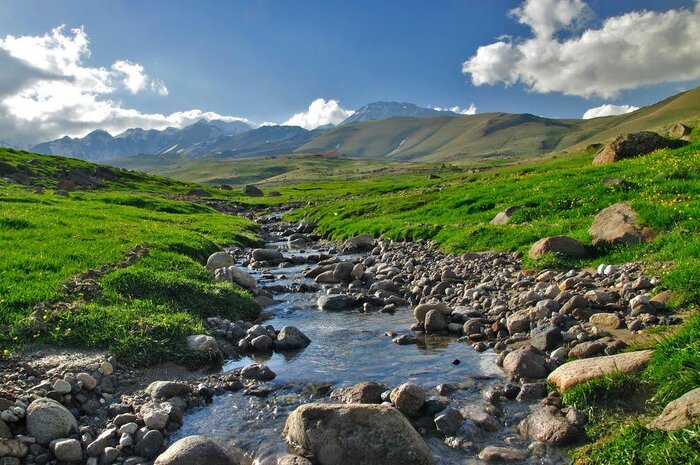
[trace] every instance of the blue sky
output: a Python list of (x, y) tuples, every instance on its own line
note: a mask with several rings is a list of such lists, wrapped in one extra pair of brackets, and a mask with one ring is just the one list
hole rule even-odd
[[(0, 38), (45, 35), (65, 23), (63, 34), (70, 36), (71, 29), (81, 27), (89, 40), (89, 57), (82, 55), (81, 62), (85, 67), (110, 69), (118, 59), (140, 65), (152, 84), (136, 92), (116, 86), (108, 92), (97, 92), (96, 100), (148, 114), (169, 114), (192, 109), (245, 118), (253, 122), (282, 122), (307, 109), (316, 98), (335, 99), (343, 109), (353, 110), (369, 102), (381, 100), (407, 101), (430, 107), (476, 106), (478, 113), (494, 111), (527, 112), (550, 117), (580, 117), (588, 109), (606, 104), (643, 106), (699, 84), (700, 73), (693, 69), (662, 75), (634, 90), (623, 87), (638, 84), (631, 80), (618, 90), (593, 90), (587, 96), (563, 94), (579, 91), (540, 76), (534, 85), (525, 78), (504, 78), (504, 70), (481, 69), (480, 79), (494, 83), (474, 86), (472, 73), (463, 73), (463, 64), (474, 57), (480, 47), (499, 42), (498, 38), (506, 34), (511, 48), (535, 35), (533, 21), (508, 12), (525, 4), (521, 1), (322, 1), (207, 1), (112, 1), (108, 2), (4, 0), (0, 20)], [(689, 22), (697, 20), (694, 0), (647, 0), (643, 1), (563, 0), (579, 15), (569, 24), (561, 23), (550, 39), (562, 41), (580, 36), (587, 29), (600, 29), (605, 19), (643, 10), (664, 12), (685, 7)], [(94, 121), (63, 129), (70, 134), (85, 132)], [(548, 11), (558, 0), (528, 0)], [(503, 54), (496, 56), (508, 70), (514, 67)], [(168, 88), (167, 96), (155, 90), (157, 82)], [(519, 62), (523, 69), (533, 65)]]

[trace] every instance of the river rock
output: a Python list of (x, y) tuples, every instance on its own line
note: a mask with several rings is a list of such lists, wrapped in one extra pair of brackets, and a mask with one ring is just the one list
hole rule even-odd
[(254, 277), (248, 273), (234, 266), (232, 266), (225, 269), (230, 273), (231, 281), (237, 284), (246, 289), (252, 289), (256, 287), (256, 281)]
[(645, 351), (630, 352), (587, 359), (577, 360), (565, 363), (553, 371), (548, 377), (548, 381), (556, 385), (559, 390), (563, 392), (575, 385), (618, 372), (622, 374), (633, 374), (638, 372), (645, 368), (651, 358), (652, 350), (643, 350)]
[(589, 322), (593, 325), (599, 328), (612, 330), (620, 328), (622, 324), (622, 320), (618, 315), (611, 313), (595, 313), (589, 318)]
[(87, 373), (81, 372), (76, 375), (76, 380), (82, 383), (83, 388), (90, 391), (95, 389), (97, 386), (97, 381), (94, 377)]
[(654, 132), (648, 131), (640, 131), (642, 132), (623, 134), (618, 136), (611, 142), (607, 144), (597, 153), (593, 162), (594, 165), (603, 165), (613, 163), (625, 159), (638, 157), (657, 150), (677, 146), (677, 142), (665, 138)]
[(346, 245), (352, 245), (357, 248), (358, 251), (367, 251), (371, 250), (374, 246), (374, 239), (371, 235), (367, 234), (356, 236), (351, 238), (346, 241)]
[(333, 270), (329, 270), (321, 273), (315, 278), (315, 282), (319, 284), (334, 284), (339, 282), (335, 276), (335, 272)]
[(62, 405), (54, 400), (46, 398), (39, 398), (32, 402), (27, 409), (26, 414), (26, 425), (30, 436), (34, 437), (39, 444), (43, 445), (47, 445), (53, 440), (67, 437), (73, 432), (77, 431), (77, 422), (75, 417)]
[(558, 346), (562, 340), (561, 330), (550, 323), (538, 327), (531, 331), (531, 346), (541, 351), (550, 351)]
[(81, 445), (79, 441), (75, 439), (61, 439), (63, 440), (56, 441), (53, 446), (54, 455), (59, 461), (69, 463), (80, 463), (83, 458), (83, 453)]
[(191, 393), (192, 389), (189, 384), (170, 381), (154, 381), (145, 390), (146, 393), (154, 399), (169, 399), (173, 397), (186, 395)]
[(232, 256), (226, 252), (220, 251), (209, 256), (207, 261), (206, 268), (212, 271), (217, 269), (222, 268), (233, 266), (235, 262)]
[(0, 439), (0, 458), (4, 457), (8, 457), (23, 458), (27, 455), (28, 451), (28, 446), (19, 440), (17, 439)]
[(487, 446), (479, 454), (479, 459), (489, 463), (494, 462), (513, 462), (524, 461), (528, 456), (527, 451), (511, 447)]
[(444, 434), (446, 436), (454, 436), (459, 430), (464, 419), (463, 416), (459, 410), (454, 408), (447, 408), (435, 416), (434, 421), (437, 430)]
[(240, 458), (233, 450), (226, 448), (203, 436), (188, 436), (174, 443), (163, 453), (155, 460), (154, 465), (244, 465)]
[(700, 415), (700, 388), (696, 388), (667, 404), (662, 413), (649, 424), (649, 428), (671, 432), (685, 427), (692, 423), (696, 422)]
[(252, 379), (262, 381), (270, 381), (274, 379), (276, 375), (270, 368), (265, 365), (257, 364), (248, 365), (241, 370), (241, 377), (248, 379)]
[(352, 279), (351, 273), (355, 265), (351, 262), (341, 262), (335, 265), (333, 272), (333, 276), (336, 280), (346, 282), (350, 282)]
[(503, 370), (510, 376), (515, 377), (537, 379), (546, 377), (548, 373), (545, 358), (537, 353), (531, 347), (526, 347), (513, 351), (506, 355), (503, 361)]
[(591, 341), (587, 342), (583, 342), (575, 346), (570, 349), (568, 354), (570, 358), (576, 359), (580, 359), (589, 358), (599, 354), (603, 352), (607, 346), (605, 343), (597, 341)]
[(299, 407), (287, 418), (284, 431), (287, 441), (302, 455), (313, 457), (318, 465), (386, 465), (390, 464), (413, 465), (433, 465), (435, 462), (425, 442), (401, 413), (392, 407), (381, 405), (353, 404), (307, 404)]
[(360, 305), (355, 297), (345, 294), (336, 294), (334, 295), (324, 295), (319, 298), (317, 302), (318, 308), (325, 311), (337, 311), (350, 310)]
[(411, 416), (417, 415), (425, 401), (425, 395), (422, 389), (414, 383), (405, 383), (398, 386), (391, 391), (390, 399), (396, 408), (406, 415)]
[(423, 323), (425, 320), (427, 313), (432, 310), (437, 310), (446, 315), (452, 313), (445, 303), (439, 302), (441, 303), (426, 303), (415, 306), (414, 311), (414, 316), (418, 322)]
[(490, 224), (495, 225), (503, 225), (508, 223), (511, 217), (514, 213), (522, 208), (517, 206), (511, 206), (500, 212), (490, 221)]
[(70, 383), (62, 379), (58, 379), (53, 385), (53, 390), (59, 393), (64, 395), (70, 393), (72, 389), (72, 387)]
[(530, 439), (542, 442), (548, 445), (561, 446), (570, 444), (576, 440), (579, 433), (578, 429), (568, 422), (565, 417), (559, 414), (557, 408), (541, 407), (536, 410), (519, 424), (520, 433), (524, 436)]
[(617, 245), (635, 245), (646, 241), (650, 238), (652, 234), (650, 230), (639, 225), (637, 220), (638, 214), (628, 205), (624, 203), (617, 203), (600, 211), (595, 217), (592, 225), (589, 230), (592, 240), (592, 244), (595, 246), (609, 247)]
[(447, 324), (444, 315), (438, 310), (431, 310), (427, 312), (424, 323), (426, 332), (438, 332), (443, 331), (447, 329)]
[(200, 334), (201, 335), (191, 335), (187, 337), (187, 344), (190, 349), (206, 353), (212, 356), (220, 356), (220, 350), (216, 341), (212, 336)]
[(252, 339), (250, 342), (252, 349), (257, 352), (263, 352), (271, 350), (273, 346), (273, 342), (269, 335), (261, 335)]
[(271, 262), (284, 260), (284, 256), (279, 250), (259, 248), (253, 250), (252, 255), (253, 260), (258, 261), (267, 261)]
[(157, 430), (149, 430), (140, 441), (138, 441), (133, 451), (140, 456), (151, 459), (157, 455), (163, 444), (163, 434)]
[(530, 314), (530, 309), (524, 309), (511, 313), (506, 319), (506, 326), (510, 335), (520, 332), (524, 332), (530, 330), (530, 323), (531, 319)]
[(543, 257), (545, 254), (550, 253), (576, 258), (582, 258), (587, 256), (587, 251), (584, 245), (572, 238), (565, 236), (555, 236), (544, 238), (536, 242), (531, 248), (528, 254), (530, 258), (535, 259)]
[(293, 326), (285, 326), (280, 330), (274, 343), (274, 348), (277, 350), (297, 350), (308, 346), (311, 342), (309, 338), (297, 328)]
[(383, 402), (381, 394), (389, 389), (387, 386), (383, 384), (371, 381), (358, 383), (354, 386), (339, 388), (331, 392), (330, 397), (334, 401), (346, 403), (373, 404), (379, 404)]

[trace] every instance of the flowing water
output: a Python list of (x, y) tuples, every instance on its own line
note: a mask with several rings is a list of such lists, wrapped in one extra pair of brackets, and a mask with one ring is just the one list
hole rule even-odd
[[(417, 345), (399, 345), (392, 342), (387, 332), (414, 334), (409, 329), (414, 320), (409, 308), (401, 309), (394, 314), (362, 313), (358, 311), (322, 312), (315, 306), (319, 292), (306, 293), (294, 292), (274, 295), (280, 303), (266, 309), (276, 315), (265, 323), (273, 325), (278, 330), (287, 325), (297, 326), (313, 341), (308, 347), (292, 354), (252, 355), (230, 360), (223, 366), (226, 371), (255, 362), (265, 363), (278, 375), (272, 383), (280, 388), (263, 398), (235, 393), (215, 397), (214, 403), (188, 413), (185, 417), (183, 427), (173, 436), (173, 440), (193, 434), (200, 434), (234, 444), (257, 459), (288, 451), (281, 431), (288, 414), (303, 403), (328, 401), (327, 397), (318, 396), (316, 387), (329, 383), (333, 388), (351, 385), (364, 381), (377, 381), (393, 386), (410, 381), (422, 386), (429, 395), (436, 395), (435, 386), (442, 383), (460, 384), (464, 388), (451, 395), (456, 406), (481, 401), (481, 391), (492, 383), (504, 381), (502, 372), (495, 363), (497, 355), (490, 351), (478, 353), (470, 346), (452, 337), (438, 336), (423, 336)], [(282, 269), (274, 268), (253, 272), (262, 288), (267, 284), (280, 284), (294, 287), (312, 281), (303, 277), (305, 265)], [(447, 447), (440, 438), (426, 438), (439, 464), (480, 463), (474, 455)], [(502, 445), (505, 436), (518, 436), (514, 425), (507, 426), (484, 443)], [(533, 463), (559, 463), (555, 455)]]

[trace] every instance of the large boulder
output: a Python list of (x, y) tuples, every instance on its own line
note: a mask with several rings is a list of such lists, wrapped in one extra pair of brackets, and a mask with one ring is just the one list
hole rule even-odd
[(71, 433), (76, 432), (78, 427), (76, 419), (66, 408), (57, 401), (47, 398), (39, 398), (32, 402), (29, 406), (26, 413), (26, 424), (29, 435), (35, 438), (37, 442), (42, 445), (48, 445), (52, 440), (68, 437)]
[(303, 348), (309, 345), (311, 341), (308, 337), (297, 328), (293, 326), (284, 326), (277, 335), (277, 338), (274, 342), (274, 348), (277, 350), (295, 350)]
[(378, 404), (382, 403), (382, 393), (388, 390), (387, 386), (383, 384), (371, 381), (359, 383), (353, 386), (340, 388), (333, 390), (330, 395), (331, 399), (337, 402), (367, 404)]
[(596, 155), (593, 162), (594, 165), (603, 165), (613, 163), (625, 159), (638, 157), (660, 149), (668, 148), (677, 146), (678, 142), (663, 137), (657, 133), (649, 131), (643, 131), (636, 133), (632, 133), (620, 135), (611, 142), (605, 145)]
[(648, 425), (650, 428), (663, 430), (668, 432), (677, 430), (697, 421), (700, 416), (700, 387), (688, 392), (677, 399), (672, 401), (664, 408), (663, 412)]
[(640, 226), (637, 222), (638, 214), (628, 205), (624, 203), (617, 203), (600, 211), (595, 217), (592, 225), (589, 230), (592, 240), (592, 245), (597, 246), (632, 245), (641, 243), (650, 239), (652, 234), (651, 230)]
[(578, 241), (567, 236), (553, 236), (541, 239), (532, 246), (528, 254), (529, 257), (535, 259), (543, 257), (545, 254), (550, 253), (576, 258), (584, 258), (588, 253), (585, 246)]
[(319, 298), (317, 302), (318, 308), (325, 311), (337, 311), (350, 310), (360, 305), (359, 302), (355, 297), (345, 294), (335, 294), (333, 295), (324, 295)]
[(490, 221), (490, 224), (495, 225), (503, 225), (508, 223), (511, 217), (514, 213), (522, 208), (518, 206), (511, 206), (500, 212)]
[(232, 266), (236, 263), (235, 262), (232, 256), (226, 252), (220, 251), (209, 256), (207, 261), (206, 268), (212, 271), (221, 268)]
[(253, 260), (258, 261), (280, 261), (284, 259), (283, 254), (279, 250), (273, 249), (258, 248), (252, 251), (252, 256)]
[(562, 392), (578, 384), (589, 381), (596, 378), (616, 373), (627, 374), (633, 374), (638, 372), (645, 368), (651, 358), (652, 350), (643, 350), (645, 351), (630, 352), (588, 359), (584, 359), (568, 362), (555, 369), (548, 377), (548, 381), (554, 384)]
[(690, 127), (682, 123), (678, 123), (667, 129), (666, 133), (667, 137), (675, 138), (678, 139), (683, 138), (689, 136), (692, 130)]
[(174, 443), (162, 454), (155, 460), (154, 465), (243, 465), (241, 458), (241, 454), (233, 450), (226, 448), (203, 436), (188, 436)]
[(307, 404), (299, 407), (287, 418), (284, 431), (287, 441), (302, 455), (312, 458), (312, 462), (322, 465), (433, 465), (435, 462), (425, 442), (401, 413), (392, 407), (381, 405), (357, 404)]
[(545, 358), (530, 347), (525, 347), (509, 353), (505, 357), (503, 361), (503, 369), (508, 375), (513, 377), (537, 379), (546, 377), (549, 371)]
[(257, 187), (253, 185), (246, 185), (243, 190), (243, 192), (246, 196), (253, 197), (262, 197), (264, 196), (264, 192)]
[(548, 445), (561, 446), (570, 444), (576, 440), (579, 434), (578, 429), (574, 426), (554, 408), (545, 406), (541, 407), (536, 410), (519, 424), (520, 433), (524, 436), (530, 439), (542, 442)]

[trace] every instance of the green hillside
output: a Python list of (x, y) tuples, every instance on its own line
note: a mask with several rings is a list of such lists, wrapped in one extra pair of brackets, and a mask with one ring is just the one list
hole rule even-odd
[(643, 130), (661, 130), (676, 122), (693, 120), (700, 117), (700, 87), (629, 114), (588, 120), (564, 119), (549, 119), (527, 114), (520, 115), (499, 113), (491, 113), (452, 117), (412, 118), (393, 118), (389, 120), (357, 123), (337, 128), (322, 135), (296, 150), (297, 154), (329, 151), (338, 148), (340, 153), (349, 157), (376, 159), (470, 162), (474, 160), (493, 157), (520, 158), (557, 151), (579, 151), (594, 142), (604, 142), (622, 133)]
[[(144, 364), (165, 360), (190, 360), (193, 355), (186, 347), (186, 336), (207, 331), (203, 318), (214, 315), (232, 318), (254, 318), (259, 310), (251, 296), (227, 283), (214, 282), (212, 275), (202, 266), (210, 254), (227, 245), (253, 243), (258, 240), (255, 225), (246, 219), (221, 213), (203, 204), (189, 192), (198, 185), (108, 168), (73, 159), (0, 149), (0, 248), (3, 252), (0, 264), (0, 352), (20, 350), (23, 346), (40, 343), (110, 351), (125, 361)], [(70, 191), (55, 191), (59, 184)], [(227, 200), (223, 192), (216, 195), (221, 200)], [(240, 195), (229, 192), (230, 199)]]

